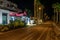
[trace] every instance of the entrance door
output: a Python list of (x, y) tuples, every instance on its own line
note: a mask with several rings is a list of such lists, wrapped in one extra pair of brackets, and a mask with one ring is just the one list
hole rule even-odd
[(2, 16), (2, 22), (3, 24), (7, 24), (7, 13), (3, 13)]

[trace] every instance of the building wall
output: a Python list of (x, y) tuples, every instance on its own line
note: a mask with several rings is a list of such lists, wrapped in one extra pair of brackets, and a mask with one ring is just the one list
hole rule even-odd
[(7, 23), (9, 23), (10, 17), (9, 15), (10, 11), (2, 9), (0, 9), (0, 24), (2, 24), (2, 13), (7, 13)]
[(0, 24), (2, 24), (2, 12), (0, 10)]

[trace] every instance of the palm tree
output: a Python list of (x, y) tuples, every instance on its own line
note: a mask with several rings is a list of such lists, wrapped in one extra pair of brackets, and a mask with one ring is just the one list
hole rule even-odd
[(58, 15), (60, 11), (60, 3), (56, 2), (58, 3), (54, 3), (52, 6), (52, 8), (54, 8), (54, 18), (55, 16), (54, 20), (55, 22), (56, 15), (55, 13), (57, 13), (57, 21), (56, 22), (58, 22)]
[(25, 8), (26, 13), (27, 11), (27, 15), (28, 17), (32, 16), (32, 11), (29, 9)]

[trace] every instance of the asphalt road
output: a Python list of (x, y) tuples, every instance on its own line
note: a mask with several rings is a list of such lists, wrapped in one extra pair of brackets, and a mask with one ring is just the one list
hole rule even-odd
[(38, 25), (34, 27), (25, 28), (21, 28), (14, 30), (2, 33), (0, 33), (0, 40), (60, 40), (60, 36), (56, 36), (56, 34), (53, 29), (52, 27), (54, 27), (50, 24), (45, 24), (47, 25), (43, 24), (42, 25)]

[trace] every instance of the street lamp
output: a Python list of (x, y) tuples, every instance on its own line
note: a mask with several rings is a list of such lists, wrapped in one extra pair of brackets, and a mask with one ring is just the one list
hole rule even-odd
[(39, 12), (38, 16), (39, 20), (38, 18), (38, 24), (41, 24), (42, 22), (42, 7), (40, 5), (38, 8), (38, 12)]
[(41, 7), (39, 7), (39, 10), (41, 10)]

